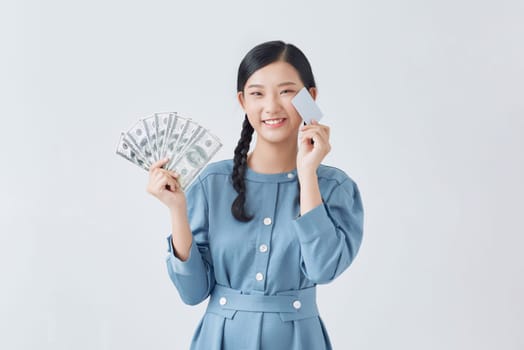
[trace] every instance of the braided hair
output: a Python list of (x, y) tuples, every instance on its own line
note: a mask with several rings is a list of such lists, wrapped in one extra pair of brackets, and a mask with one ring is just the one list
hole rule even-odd
[[(286, 43), (282, 41), (269, 41), (256, 46), (248, 52), (241, 62), (238, 70), (237, 83), (237, 92), (243, 92), (246, 82), (253, 73), (259, 69), (272, 63), (279, 61), (283, 61), (288, 63), (296, 69), (305, 87), (308, 89), (316, 86), (311, 67), (308, 60), (301, 50), (292, 44)], [(242, 222), (248, 222), (254, 217), (246, 213), (246, 194), (245, 175), (247, 168), (247, 157), (254, 130), (252, 126), (249, 122), (246, 114), (244, 119), (240, 138), (234, 152), (234, 164), (231, 177), (233, 186), (238, 194), (232, 204), (231, 211), (233, 216), (238, 220)]]
[(249, 216), (245, 211), (246, 191), (244, 177), (247, 167), (247, 156), (250, 146), (254, 129), (249, 122), (246, 114), (244, 120), (240, 138), (234, 152), (234, 165), (232, 175), (233, 188), (237, 191), (238, 195), (232, 205), (232, 213), (236, 219), (242, 222), (246, 222), (251, 220), (253, 216)]

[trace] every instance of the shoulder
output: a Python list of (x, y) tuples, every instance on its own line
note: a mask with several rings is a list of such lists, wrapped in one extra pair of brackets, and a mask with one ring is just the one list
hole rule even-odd
[(332, 166), (321, 164), (317, 170), (317, 174), (318, 178), (327, 181), (331, 181), (339, 185), (347, 181), (354, 183), (353, 179), (344, 171), (342, 169)]
[(215, 188), (223, 188), (230, 180), (233, 164), (233, 160), (229, 159), (209, 163), (202, 169), (195, 179), (187, 189), (186, 194), (188, 196), (197, 195), (203, 191), (206, 196)]
[(201, 180), (205, 180), (207, 177), (212, 176), (223, 175), (230, 176), (233, 168), (233, 159), (228, 159), (209, 163), (202, 171), (199, 176)]
[(358, 191), (357, 183), (343, 170), (339, 168), (332, 166), (321, 164), (317, 170), (317, 174), (319, 181), (319, 185), (329, 192), (333, 191), (337, 189), (342, 189), (350, 193)]

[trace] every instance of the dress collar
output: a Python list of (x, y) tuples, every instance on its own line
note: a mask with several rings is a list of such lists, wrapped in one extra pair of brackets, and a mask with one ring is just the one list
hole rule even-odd
[(248, 167), (245, 175), (246, 179), (258, 182), (265, 182), (276, 183), (296, 181), (297, 177), (297, 172), (296, 168), (288, 172), (277, 173), (269, 174), (255, 172), (255, 171)]

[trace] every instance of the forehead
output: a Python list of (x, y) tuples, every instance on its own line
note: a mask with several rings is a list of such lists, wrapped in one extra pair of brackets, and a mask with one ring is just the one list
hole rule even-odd
[(293, 66), (286, 62), (281, 61), (277, 61), (261, 68), (254, 72), (249, 78), (246, 83), (246, 89), (251, 85), (275, 86), (285, 81), (288, 82), (294, 82), (299, 85), (303, 85), (302, 84), (300, 77), (297, 71)]

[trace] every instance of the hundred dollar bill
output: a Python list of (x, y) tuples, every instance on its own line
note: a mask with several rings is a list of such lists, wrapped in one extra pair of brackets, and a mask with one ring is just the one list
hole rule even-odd
[(222, 146), (221, 141), (204, 128), (203, 131), (198, 133), (198, 136), (193, 140), (191, 144), (186, 147), (184, 152), (172, 166), (169, 170), (173, 170), (179, 174), (178, 180), (181, 187), (184, 191), (188, 187), (203, 168), (218, 151)]
[(135, 150), (131, 145), (126, 138), (126, 133), (122, 132), (116, 149), (116, 153), (131, 162), (137, 165), (143, 169), (149, 172), (149, 168), (145, 161)]
[(183, 132), (178, 138), (177, 142), (175, 145), (169, 161), (166, 165), (167, 168), (172, 167), (178, 159), (186, 150), (187, 146), (191, 144), (202, 130), (204, 130), (200, 125), (188, 118)]
[(167, 112), (163, 113), (155, 113), (156, 125), (157, 131), (156, 129), (157, 141), (157, 147), (159, 151), (159, 159), (165, 158), (164, 148), (164, 144), (166, 139), (166, 135), (176, 115), (176, 112)]
[(169, 157), (170, 161), (166, 164), (165, 168), (171, 162), (176, 155), (176, 147), (182, 137), (186, 132), (188, 125), (190, 119), (181, 117), (177, 115), (172, 122), (170, 129), (167, 133), (166, 139), (163, 152), (165, 157)]
[(148, 167), (149, 167), (149, 165), (147, 161), (147, 158), (141, 149), (132, 141), (127, 132), (123, 132), (120, 134), (123, 134), (122, 138), (125, 143), (130, 147), (137, 156), (138, 157), (143, 160)]
[(206, 132), (206, 129), (200, 126), (199, 126), (195, 129), (191, 130), (191, 133), (188, 132), (186, 135), (183, 135), (184, 140), (175, 147), (176, 157), (174, 157), (172, 161), (168, 165), (174, 166), (181, 156), (183, 156), (185, 152), (188, 148), (191, 145), (199, 138), (202, 133)]
[(177, 143), (174, 150), (177, 155), (184, 151), (187, 146), (193, 141), (198, 134), (203, 128), (195, 122), (189, 118), (187, 118), (187, 125)]
[(144, 124), (142, 118), (136, 123), (134, 124), (126, 134), (134, 146), (142, 152), (144, 159), (148, 164), (150, 167), (155, 161), (152, 151), (149, 145), (148, 139), (146, 133)]
[(143, 119), (144, 129), (146, 133), (146, 138), (147, 136), (149, 146), (151, 150), (155, 161), (159, 161), (160, 153), (157, 145), (156, 120), (154, 114)]

